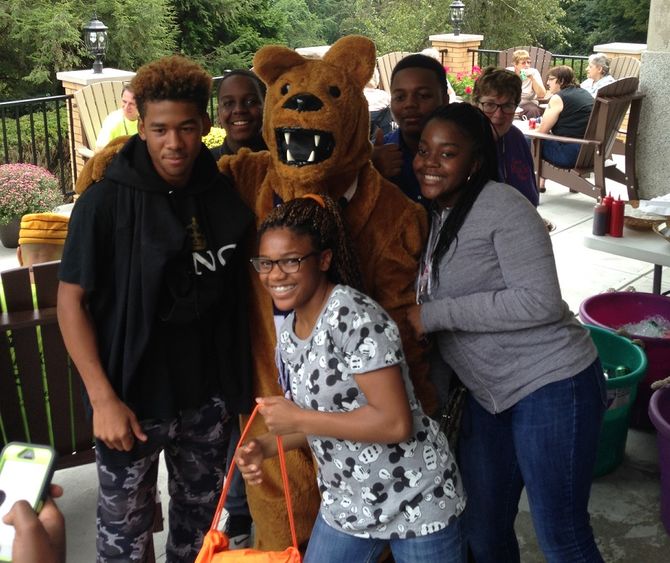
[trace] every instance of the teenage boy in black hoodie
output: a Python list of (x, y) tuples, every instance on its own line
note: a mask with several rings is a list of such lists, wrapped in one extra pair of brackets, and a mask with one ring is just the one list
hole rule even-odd
[(89, 187), (74, 206), (62, 260), (57, 315), (66, 346), (82, 378), (92, 410), (99, 483), (97, 561), (144, 561), (150, 545), (159, 452), (164, 451), (170, 482), (169, 536), (166, 548), (167, 562), (193, 561), (214, 512), (223, 477), (230, 415), (248, 411), (250, 400), (249, 344), (246, 323), (246, 278), (245, 241), (253, 218), (200, 140), (211, 128), (206, 111), (212, 79), (199, 65), (175, 55), (142, 66), (132, 82), (140, 115), (139, 128), (107, 167), (103, 179)]

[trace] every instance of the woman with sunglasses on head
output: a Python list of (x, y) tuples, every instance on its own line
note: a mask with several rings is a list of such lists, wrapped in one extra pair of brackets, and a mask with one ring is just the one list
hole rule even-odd
[(290, 311), (279, 332), (280, 377), (286, 396), (258, 398), (259, 409), (270, 432), (247, 443), (238, 450), (236, 461), (249, 486), (262, 482), (261, 461), (277, 454), (274, 435), (282, 435), (285, 449), (310, 445), (318, 467), (318, 482), (322, 498), (320, 510), (304, 559), (306, 563), (374, 561), (388, 545), (396, 562), (421, 563), (432, 561), (460, 563), (463, 559), (459, 516), (465, 505), (458, 469), (444, 437), (433, 420), (423, 414), (410, 382), (397, 326), (377, 303), (359, 291), (360, 278), (337, 206), (330, 198), (312, 195), (285, 203), (273, 210), (260, 227), (259, 255), (251, 261), (278, 310)]
[(431, 230), (418, 281), (419, 305), (409, 311), (409, 320), (418, 336), (434, 335), (438, 354), (432, 367), (434, 375), (452, 368), (469, 391), (464, 407), (457, 453), (469, 502), (464, 515), (465, 538), (478, 563), (513, 563), (521, 560), (514, 525), (522, 489), (526, 488), (536, 534), (545, 558), (551, 563), (602, 562), (589, 522), (588, 501), (600, 426), (605, 406), (605, 383), (596, 350), (586, 329), (580, 325), (562, 300), (549, 236), (538, 213), (516, 189), (495, 181), (498, 174), (496, 147), (490, 122), (480, 110), (468, 104), (453, 104), (435, 111), (424, 127), (413, 166), (424, 197), (433, 201)]

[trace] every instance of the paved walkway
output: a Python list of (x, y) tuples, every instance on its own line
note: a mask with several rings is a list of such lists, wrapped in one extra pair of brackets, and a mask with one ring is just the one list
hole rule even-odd
[[(625, 461), (615, 472), (594, 481), (590, 508), (597, 539), (606, 562), (667, 563), (670, 552), (670, 539), (662, 527), (659, 514), (660, 492), (657, 452), (654, 435), (630, 430)], [(616, 257), (583, 247), (582, 237), (590, 231), (594, 201), (580, 194), (572, 194), (561, 186), (549, 182), (539, 210), (541, 215), (556, 224), (556, 230), (551, 234), (563, 296), (573, 311), (578, 311), (579, 305), (585, 298), (611, 288), (622, 289), (632, 285), (639, 291), (652, 291), (652, 265), (634, 260)], [(93, 465), (58, 471), (54, 480), (65, 487), (65, 496), (58, 502), (67, 518), (68, 532), (68, 563), (92, 563), (95, 559), (95, 531), (96, 477)], [(536, 545), (527, 503), (522, 499), (517, 527), (522, 547), (522, 561), (529, 563), (544, 561)], [(16, 265), (13, 251), (0, 247), (0, 270)], [(156, 551), (159, 561), (164, 561), (165, 532), (155, 536)], [(165, 486), (165, 471), (163, 466), (160, 476), (164, 502), (163, 514), (167, 513), (167, 494)], [(670, 290), (670, 274), (667, 269), (662, 291)]]

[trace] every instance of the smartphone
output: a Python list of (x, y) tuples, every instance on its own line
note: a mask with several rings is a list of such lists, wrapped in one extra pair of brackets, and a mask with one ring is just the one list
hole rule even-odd
[(13, 526), (6, 525), (2, 520), (11, 509), (15, 502), (19, 500), (25, 500), (32, 506), (34, 510), (39, 511), (46, 496), (53, 473), (55, 458), (55, 451), (48, 446), (15, 442), (11, 442), (4, 447), (0, 456), (0, 561), (11, 561), (12, 547), (15, 532)]

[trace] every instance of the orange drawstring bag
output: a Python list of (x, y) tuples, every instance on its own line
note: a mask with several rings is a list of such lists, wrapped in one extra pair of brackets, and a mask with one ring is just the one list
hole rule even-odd
[[(211, 526), (204, 538), (202, 546), (195, 563), (223, 563), (243, 560), (247, 563), (301, 563), (301, 556), (298, 548), (290, 493), (283, 447), (281, 437), (277, 436), (277, 445), (284, 492), (286, 502), (293, 545), (280, 552), (276, 551), (260, 551), (251, 548), (229, 551), (229, 540), (225, 533), (218, 530), (218, 524), (229, 490), (232, 476), (236, 466), (234, 459), (230, 466)], [(243, 444), (253, 421), (258, 411), (257, 405), (247, 423), (238, 443), (236, 450)]]

